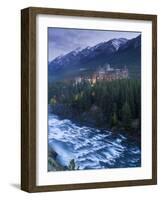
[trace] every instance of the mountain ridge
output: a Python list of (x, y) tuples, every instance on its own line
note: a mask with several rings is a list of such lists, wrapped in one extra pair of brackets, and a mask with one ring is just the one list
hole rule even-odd
[(49, 81), (54, 80), (70, 79), (78, 75), (83, 74), (90, 74), (97, 70), (98, 67), (108, 63), (112, 65), (115, 68), (122, 68), (125, 64), (129, 70), (132, 77), (135, 76), (139, 77), (141, 72), (141, 34), (135, 38), (129, 40), (125, 38), (114, 38), (108, 41), (102, 42), (95, 45), (91, 47), (87, 47), (82, 49), (78, 48), (64, 55), (56, 57), (50, 63), (49, 61), (48, 67)]

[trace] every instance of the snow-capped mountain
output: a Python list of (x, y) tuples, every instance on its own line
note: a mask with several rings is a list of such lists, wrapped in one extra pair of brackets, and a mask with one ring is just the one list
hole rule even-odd
[[(96, 45), (92, 47), (87, 47), (83, 49), (79, 48), (76, 49), (64, 55), (58, 57), (52, 60), (48, 65), (49, 77), (50, 80), (58, 80), (63, 78), (67, 78), (71, 77), (76, 76), (80, 73), (81, 69), (84, 69), (84, 73), (91, 73), (96, 70), (101, 65), (105, 65), (103, 64), (109, 63), (113, 65), (113, 67), (123, 67), (125, 64), (129, 69), (129, 70), (140, 73), (139, 70), (140, 70), (141, 60), (141, 35), (133, 39), (129, 40), (125, 38), (113, 39), (106, 42), (103, 42)], [(137, 70), (133, 69), (131, 68), (136, 68)]]
[(112, 45), (115, 47), (116, 51), (121, 47), (119, 46), (121, 46), (127, 42), (128, 40), (124, 38), (119, 38), (121, 39), (115, 39), (111, 40)]

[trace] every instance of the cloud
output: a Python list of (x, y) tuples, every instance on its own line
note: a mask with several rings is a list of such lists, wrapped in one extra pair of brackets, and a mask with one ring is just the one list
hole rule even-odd
[(137, 32), (133, 32), (115, 31), (93, 30), (82, 29), (62, 28), (58, 28), (52, 27), (54, 28), (48, 28), (48, 43), (49, 53), (48, 57), (49, 61), (53, 59), (58, 56), (65, 54), (79, 47), (84, 48), (88, 46), (93, 46), (101, 42), (107, 41), (114, 38), (125, 38), (130, 39), (136, 37), (141, 33)]

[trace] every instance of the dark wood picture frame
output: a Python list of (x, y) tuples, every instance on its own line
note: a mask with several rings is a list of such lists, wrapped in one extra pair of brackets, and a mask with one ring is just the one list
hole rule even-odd
[[(130, 186), (143, 185), (152, 185), (157, 184), (157, 16), (155, 15), (138, 14), (120, 13), (104, 12), (90, 11), (74, 10), (70, 10), (47, 8), (39, 8), (32, 7), (21, 10), (21, 14), (21, 189), (28, 192), (38, 192), (53, 191), (64, 190), (87, 189), (97, 188), (116, 187)], [(72, 16), (102, 18), (124, 19), (139, 20), (147, 20), (152, 22), (152, 179), (141, 180), (119, 181), (107, 182), (75, 184), (56, 185), (40, 186), (36, 186), (36, 17), (38, 14), (55, 15)]]

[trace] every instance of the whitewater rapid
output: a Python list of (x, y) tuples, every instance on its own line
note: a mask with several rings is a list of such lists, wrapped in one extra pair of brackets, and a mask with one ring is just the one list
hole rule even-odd
[(122, 134), (115, 134), (109, 131), (105, 130), (101, 130), (85, 126), (78, 125), (67, 119), (61, 119), (57, 116), (49, 113), (48, 120), (48, 144), (57, 154), (56, 160), (63, 166), (68, 166), (71, 160), (74, 159), (77, 168), (82, 169), (93, 169), (114, 168), (137, 167), (141, 167), (141, 150), (137, 142), (133, 140)]

